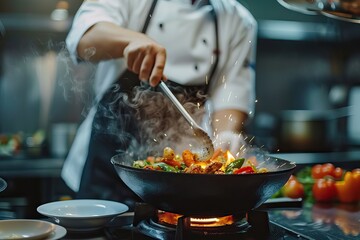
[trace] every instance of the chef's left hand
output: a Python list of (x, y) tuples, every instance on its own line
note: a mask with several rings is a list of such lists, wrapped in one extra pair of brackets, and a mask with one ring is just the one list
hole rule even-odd
[(242, 146), (243, 146), (247, 145), (242, 135), (239, 133), (234, 132), (230, 131), (222, 131), (217, 134), (213, 140), (213, 144), (215, 149), (221, 148), (224, 151), (229, 150), (234, 156), (238, 154), (241, 150)]

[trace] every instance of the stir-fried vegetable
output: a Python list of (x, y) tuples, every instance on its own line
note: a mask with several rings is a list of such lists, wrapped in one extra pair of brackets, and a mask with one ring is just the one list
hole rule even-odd
[(241, 168), (241, 167), (243, 164), (245, 160), (244, 158), (240, 158), (242, 159), (237, 159), (232, 162), (226, 166), (225, 173), (229, 173), (234, 172), (234, 168), (235, 170), (237, 167), (237, 169)]
[(163, 156), (159, 157), (150, 156), (146, 158), (148, 159), (134, 161), (133, 167), (144, 169), (172, 172), (194, 173), (205, 174), (247, 174), (267, 172), (267, 168), (257, 168), (254, 162), (249, 159), (241, 158), (237, 159), (233, 158), (231, 154), (218, 150), (210, 160), (204, 162), (197, 160), (197, 155), (188, 150), (184, 150), (181, 155), (182, 156), (175, 154), (174, 150), (168, 147), (166, 147), (163, 152)]

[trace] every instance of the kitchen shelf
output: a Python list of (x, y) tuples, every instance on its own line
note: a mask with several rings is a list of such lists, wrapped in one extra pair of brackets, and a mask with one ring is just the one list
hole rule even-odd
[(310, 165), (328, 163), (332, 163), (337, 166), (341, 167), (350, 168), (360, 168), (360, 150), (357, 149), (353, 150), (338, 152), (330, 152), (308, 153), (273, 153), (269, 155), (278, 158), (287, 160), (299, 165)]
[(13, 177), (53, 177), (55, 178), (60, 177), (62, 167), (65, 159), (57, 158), (42, 158), (40, 159), (0, 159), (0, 175), (2, 178)]
[(258, 34), (260, 39), (285, 40), (297, 41), (312, 40), (327, 40), (336, 38), (338, 32), (336, 28), (332, 27), (331, 28), (326, 24), (322, 23), (308, 22), (286, 21), (278, 20), (259, 20), (258, 23)]
[(346, 41), (355, 40), (360, 38), (360, 34), (358, 30), (360, 26), (359, 24), (353, 24), (343, 23), (338, 21), (320, 22), (310, 22), (275, 20), (258, 20), (258, 35), (259, 39), (275, 40), (298, 41), (322, 41), (326, 42), (337, 41)]
[(32, 32), (30, 31), (39, 32), (67, 33), (70, 28), (73, 19), (70, 16), (68, 19), (60, 21), (55, 21), (50, 19), (50, 16), (43, 15), (12, 13), (0, 13), (0, 29), (3, 35), (7, 31), (17, 31)]

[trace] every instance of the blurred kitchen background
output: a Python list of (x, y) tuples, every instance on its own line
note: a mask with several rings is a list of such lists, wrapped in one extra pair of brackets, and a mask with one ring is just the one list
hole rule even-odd
[[(67, 56), (64, 41), (76, 11), (81, 4), (81, 0), (62, 1), (56, 0), (2, 0), (0, 4), (0, 177), (6, 179), (9, 185), (7, 191), (0, 193), (0, 208), (7, 209), (6, 214), (16, 214), (20, 216), (31, 216), (36, 214), (34, 209), (29, 209), (25, 206), (36, 206), (44, 202), (72, 198), (72, 193), (65, 185), (60, 178), (61, 167), (79, 123), (83, 120), (91, 103), (92, 91), (91, 84), (94, 71), (92, 64), (73, 65)], [(307, 15), (288, 10), (282, 6), (275, 0), (239, 0), (252, 12), (258, 22), (259, 29), (257, 46), (256, 83), (257, 99), (255, 116), (247, 127), (247, 133), (253, 137), (253, 143), (268, 152), (296, 161), (342, 161), (346, 163), (358, 164), (360, 157), (357, 150), (360, 145), (360, 43), (360, 24), (342, 21), (318, 15)]]

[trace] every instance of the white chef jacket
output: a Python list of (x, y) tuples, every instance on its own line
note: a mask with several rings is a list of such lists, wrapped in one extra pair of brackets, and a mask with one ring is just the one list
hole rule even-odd
[[(190, 0), (159, 0), (152, 16), (147, 32), (150, 37), (165, 47), (167, 51), (167, 58), (164, 72), (168, 79), (184, 85), (203, 85), (209, 81), (208, 77), (214, 64), (216, 41), (214, 23), (210, 14), (212, 7), (201, 0), (192, 5)], [(254, 90), (254, 84), (255, 75), (254, 70), (257, 24), (252, 15), (241, 5), (235, 0), (213, 0), (212, 3), (217, 14), (218, 24), (219, 47), (220, 51), (219, 61), (208, 91), (211, 100), (207, 102), (208, 108), (214, 111), (224, 109), (236, 109), (246, 112), (251, 116), (254, 110), (255, 95)], [(76, 50), (79, 41), (82, 36), (90, 27), (99, 22), (110, 22), (126, 28), (140, 32), (144, 24), (153, 0), (87, 0), (82, 5), (76, 15), (71, 29), (66, 40), (67, 47), (74, 62), (78, 61)], [(87, 155), (92, 123), (96, 110), (94, 105), (79, 129), (62, 170), (62, 177), (68, 186), (75, 191), (78, 191), (83, 168)], [(114, 59), (98, 63), (94, 87), (98, 100), (109, 87), (126, 69), (124, 59)], [(209, 126), (205, 124), (204, 128), (209, 130)]]

